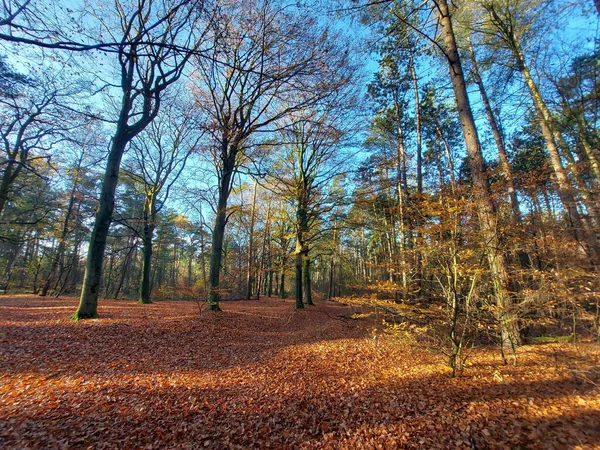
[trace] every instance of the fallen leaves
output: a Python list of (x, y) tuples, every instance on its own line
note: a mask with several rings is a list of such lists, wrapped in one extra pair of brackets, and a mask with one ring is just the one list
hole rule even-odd
[(484, 448), (593, 448), (600, 440), (600, 396), (594, 384), (580, 380), (566, 367), (557, 366), (557, 352), (577, 362), (577, 371), (588, 373), (600, 360), (598, 346), (559, 344), (520, 348), (520, 367), (503, 366), (494, 348), (477, 350), (464, 377), (449, 380), (442, 358), (417, 346), (382, 336), (373, 339), (374, 317), (347, 321), (335, 320), (342, 314), (349, 317), (355, 310), (328, 302), (301, 312), (293, 312), (291, 300), (269, 299), (223, 303), (224, 312), (198, 314), (195, 303), (173, 302), (139, 305), (123, 301), (102, 301), (99, 320), (76, 322), (63, 320), (76, 305), (76, 299), (44, 299), (25, 297), (0, 299), (0, 447), (13, 449), (32, 448), (304, 448), (309, 449)]

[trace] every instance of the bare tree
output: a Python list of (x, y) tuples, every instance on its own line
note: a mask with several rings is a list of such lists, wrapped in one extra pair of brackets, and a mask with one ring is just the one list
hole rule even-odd
[(82, 90), (78, 86), (67, 83), (58, 76), (47, 74), (45, 79), (36, 79), (13, 73), (9, 67), (0, 68), (3, 75), (3, 86), (0, 95), (0, 138), (2, 147), (0, 157), (0, 215), (11, 195), (11, 186), (24, 170), (40, 176), (35, 167), (41, 160), (50, 163), (53, 149), (59, 142), (67, 140), (71, 130), (81, 125), (83, 121), (79, 119), (65, 106), (69, 101), (73, 101), (76, 94)]
[[(79, 319), (97, 317), (97, 303), (106, 241), (113, 212), (121, 160), (126, 148), (133, 138), (148, 126), (158, 116), (163, 92), (180, 78), (192, 52), (184, 49), (198, 49), (202, 39), (195, 33), (194, 24), (202, 4), (185, 0), (179, 1), (163, 0), (159, 1), (133, 0), (128, 4), (117, 2), (115, 6), (121, 35), (118, 56), (120, 75), (121, 104), (108, 158), (100, 195), (100, 202), (91, 236), (84, 279), (79, 306), (73, 317)], [(100, 21), (109, 34), (114, 32), (110, 24)]]
[(133, 156), (125, 165), (128, 175), (141, 184), (144, 190), (144, 199), (142, 225), (142, 273), (139, 303), (151, 303), (150, 295), (151, 279), (152, 243), (153, 235), (156, 225), (157, 216), (163, 208), (172, 188), (185, 168), (190, 155), (197, 150), (198, 144), (202, 136), (197, 111), (190, 105), (185, 105), (170, 98), (168, 107), (163, 109), (155, 121), (150, 124), (148, 128), (132, 141)]
[(212, 36), (214, 48), (211, 63), (198, 65), (198, 101), (211, 119), (208, 129), (212, 139), (211, 151), (217, 177), (218, 191), (215, 210), (210, 267), (208, 310), (219, 310), (221, 261), (225, 228), (229, 217), (228, 201), (238, 169), (248, 156), (248, 151), (253, 145), (252, 137), (259, 133), (265, 134), (276, 130), (281, 119), (330, 95), (332, 86), (329, 80), (343, 78), (345, 73), (335, 74), (348, 56), (336, 44), (332, 35), (305, 11), (283, 8), (274, 0), (239, 0), (223, 5)]

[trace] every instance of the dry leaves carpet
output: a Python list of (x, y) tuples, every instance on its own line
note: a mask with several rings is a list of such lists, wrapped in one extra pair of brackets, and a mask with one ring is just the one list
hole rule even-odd
[(12, 449), (89, 448), (203, 448), (216, 449), (319, 448), (336, 449), (457, 448), (476, 449), (600, 448), (600, 398), (596, 383), (588, 376), (600, 360), (600, 351), (594, 344), (525, 346), (519, 350), (520, 366), (503, 366), (494, 348), (475, 350), (471, 365), (460, 378), (450, 379), (441, 356), (411, 343), (374, 334), (375, 322), (370, 319), (341, 319), (352, 314), (350, 307), (325, 302), (302, 312), (294, 312), (292, 300), (269, 299), (223, 303), (223, 313), (200, 313), (194, 302), (162, 302), (145, 306), (127, 301), (101, 300), (98, 320), (75, 322), (67, 320), (78, 304), (74, 298), (42, 299), (32, 296), (0, 297), (0, 448)]

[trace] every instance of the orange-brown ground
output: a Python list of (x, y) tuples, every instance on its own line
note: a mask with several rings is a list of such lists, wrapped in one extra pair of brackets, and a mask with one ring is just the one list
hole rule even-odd
[(339, 315), (351, 315), (349, 307), (324, 302), (303, 312), (293, 312), (293, 301), (276, 299), (222, 303), (223, 313), (200, 313), (194, 302), (162, 302), (145, 306), (128, 301), (100, 300), (99, 320), (72, 322), (67, 317), (76, 309), (76, 298), (0, 297), (0, 449), (95, 448), (125, 449), (132, 448), (276, 448), (385, 449), (406, 448), (600, 448), (600, 394), (588, 371), (600, 362), (600, 349), (593, 344), (531, 345), (519, 349), (520, 366), (503, 366), (494, 348), (476, 350), (463, 377), (450, 379), (442, 357), (411, 342), (379, 336), (372, 331), (375, 324), (371, 319), (340, 320)]

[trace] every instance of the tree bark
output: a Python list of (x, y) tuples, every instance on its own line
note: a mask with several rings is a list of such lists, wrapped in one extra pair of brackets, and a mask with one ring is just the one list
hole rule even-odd
[[(419, 207), (422, 200), (423, 188), (422, 161), (422, 129), (421, 110), (418, 78), (413, 54), (412, 45), (409, 50), (411, 75), (413, 80), (413, 86), (415, 106), (415, 120), (416, 142), (416, 155), (417, 197), (416, 199), (417, 207)], [(417, 275), (418, 273), (417, 282), (419, 293), (422, 287), (423, 271), (423, 260), (420, 248), (422, 239), (420, 213), (418, 210), (415, 219), (416, 231), (415, 235), (416, 241), (415, 252)]]
[(143, 227), (142, 246), (142, 273), (140, 285), (140, 292), (139, 303), (144, 304), (151, 304), (151, 284), (152, 266), (153, 244), (152, 240), (155, 226), (152, 222), (146, 220)]
[(224, 163), (223, 170), (219, 185), (219, 189), (217, 209), (212, 236), (212, 247), (209, 272), (209, 286), (208, 301), (206, 309), (212, 311), (220, 311), (219, 300), (220, 302), (220, 275), (225, 229), (227, 221), (227, 206), (235, 164), (235, 159), (237, 151), (233, 149), (229, 149), (228, 157)]
[(274, 272), (271, 268), (268, 273), (268, 277), (267, 294), (268, 297), (272, 297), (273, 295), (273, 284)]
[(312, 298), (311, 278), (310, 269), (310, 258), (309, 254), (308, 247), (306, 247), (303, 253), (302, 258), (302, 265), (303, 291), (305, 303), (307, 305), (314, 305)]
[(15, 162), (13, 158), (9, 154), (9, 158), (6, 164), (3, 174), (2, 180), (0, 183), (0, 214), (1, 214), (8, 200), (8, 196), (11, 183), (16, 177), (16, 175), (22, 166), (18, 166), (15, 170)]
[(398, 124), (398, 139), (396, 157), (397, 183), (396, 189), (398, 208), (399, 237), (400, 241), (399, 247), (400, 253), (400, 267), (402, 286), (402, 300), (406, 302), (408, 290), (408, 281), (406, 259), (406, 240), (405, 217), (405, 205), (407, 198), (407, 187), (403, 180), (406, 180), (406, 155), (402, 128)]
[[(308, 221), (307, 202), (306, 198), (307, 192), (303, 184), (297, 193), (296, 228), (296, 284), (295, 289), (296, 305), (296, 309), (304, 309), (303, 297), (310, 298), (310, 294), (303, 292), (303, 284), (305, 279), (303, 276), (303, 268), (309, 269), (307, 264), (305, 267), (304, 259), (308, 257), (309, 250), (308, 245), (305, 241), (305, 234), (308, 230)], [(308, 287), (310, 287), (310, 279), (308, 279)], [(300, 181), (303, 183), (304, 179)]]
[(102, 274), (104, 256), (109, 228), (111, 224), (115, 201), (115, 194), (117, 186), (121, 160), (127, 144), (130, 140), (123, 129), (126, 124), (122, 124), (115, 135), (108, 158), (106, 169), (101, 189), (100, 202), (91, 236), (87, 259), (86, 268), (79, 306), (73, 317), (77, 320), (89, 318), (98, 318), (97, 305)]
[(281, 260), (281, 264), (279, 282), (279, 297), (283, 299), (287, 297), (287, 293), (285, 289), (285, 275), (286, 255), (282, 254)]

